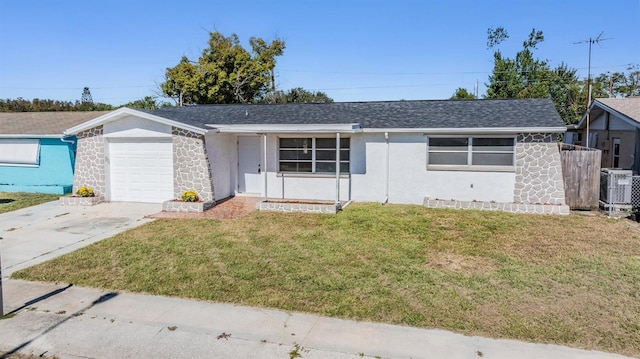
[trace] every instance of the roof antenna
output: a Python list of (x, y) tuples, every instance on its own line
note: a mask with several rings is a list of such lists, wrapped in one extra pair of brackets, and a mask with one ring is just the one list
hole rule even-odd
[(580, 44), (587, 43), (589, 44), (588, 61), (588, 73), (587, 82), (588, 94), (586, 114), (586, 126), (587, 136), (586, 143), (585, 147), (589, 148), (589, 133), (590, 111), (591, 99), (592, 95), (591, 72), (591, 55), (592, 45), (608, 40), (613, 38), (601, 38), (605, 31), (603, 31), (594, 39), (591, 37), (587, 40), (576, 42), (573, 44)]

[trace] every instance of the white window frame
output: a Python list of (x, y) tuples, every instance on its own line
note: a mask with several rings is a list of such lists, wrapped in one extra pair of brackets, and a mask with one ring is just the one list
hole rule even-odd
[[(498, 136), (476, 135), (469, 136), (441, 135), (436, 136), (427, 136), (427, 170), (454, 171), (475, 171), (498, 172), (515, 172), (515, 157), (517, 141), (515, 136)], [(514, 140), (512, 150), (508, 151), (474, 151), (473, 147), (473, 138), (506, 138)], [(472, 162), (474, 153), (511, 153), (513, 157), (512, 158), (512, 165), (473, 165)], [(440, 151), (431, 149), (430, 142), (430, 138), (458, 138), (467, 139), (467, 146), (465, 150), (456, 151), (454, 150)], [(430, 164), (429, 157), (430, 153), (452, 153), (456, 152), (461, 153), (467, 153), (467, 162), (465, 165), (455, 164)]]
[[(40, 152), (41, 144), (39, 139), (7, 138), (0, 138), (0, 166), (27, 167), (39, 167), (40, 163)], [(10, 146), (24, 147), (16, 151), (15, 148), (9, 151)], [(6, 154), (8, 153), (14, 154), (12, 156)]]
[[(326, 176), (335, 177), (335, 171), (327, 172), (318, 172), (316, 168), (317, 163), (335, 163), (335, 161), (327, 160), (319, 160), (316, 158), (317, 152), (316, 139), (336, 139), (336, 136), (280, 136), (277, 138), (278, 168), (277, 174), (282, 175), (303, 175)], [(281, 150), (299, 150), (295, 148), (280, 147), (280, 139), (304, 139), (309, 137), (311, 140), (311, 145), (309, 149), (312, 155), (310, 160), (281, 160), (280, 157)], [(299, 162), (310, 162), (312, 168), (311, 172), (282, 171), (279, 165), (283, 162), (288, 162), (292, 163)], [(340, 141), (349, 140), (349, 146), (344, 148), (340, 148), (341, 153), (345, 151), (349, 152), (349, 160), (345, 160), (343, 156), (340, 156), (340, 165), (346, 163), (348, 166), (348, 171), (344, 172), (340, 172), (340, 176), (349, 175), (351, 170), (351, 141), (350, 137), (341, 137)], [(332, 149), (335, 153), (335, 148)], [(325, 149), (321, 149), (322, 152)]]

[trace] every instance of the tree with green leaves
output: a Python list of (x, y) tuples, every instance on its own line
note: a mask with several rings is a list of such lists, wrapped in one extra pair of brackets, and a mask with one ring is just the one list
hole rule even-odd
[(16, 99), (0, 99), (0, 112), (45, 112), (68, 111), (97, 111), (112, 110), (113, 106), (102, 103), (83, 103), (76, 100), (75, 102), (46, 99), (41, 99), (35, 98), (32, 100), (27, 100), (20, 97)]
[[(300, 87), (296, 87), (287, 91), (278, 90), (276, 93), (276, 102), (279, 103), (332, 103), (333, 99), (329, 97), (326, 93), (319, 91), (313, 92)], [(265, 103), (272, 102), (272, 98), (265, 98), (260, 102)]]
[[(523, 43), (522, 49), (512, 58), (503, 56), (500, 50), (494, 50), (494, 67), (487, 84), (487, 92), (485, 97), (494, 99), (503, 98), (551, 98), (562, 119), (566, 123), (577, 123), (586, 109), (586, 85), (578, 78), (576, 69), (571, 68), (563, 62), (555, 68), (551, 68), (547, 60), (542, 60), (535, 57), (534, 52), (539, 44), (544, 41), (543, 32), (534, 28)], [(509, 37), (507, 32), (504, 28), (500, 27), (496, 29), (488, 29), (487, 48), (494, 48)]]
[(450, 100), (463, 100), (476, 99), (476, 96), (465, 88), (459, 87), (450, 98)]
[[(532, 98), (547, 97), (549, 84), (552, 72), (546, 60), (540, 60), (533, 57), (533, 51), (544, 39), (543, 32), (533, 29), (523, 44), (523, 49), (516, 53), (515, 58), (504, 57), (499, 49), (494, 52), (494, 68), (487, 85), (487, 98)], [(500, 27), (496, 29), (489, 29), (487, 45), (491, 48), (497, 46), (509, 37), (505, 28)]]
[(165, 80), (160, 86), (163, 94), (175, 100), (179, 105), (186, 104), (204, 104), (249, 103), (256, 102), (265, 97), (272, 91), (272, 73), (276, 64), (276, 57), (281, 56), (285, 48), (285, 41), (278, 39), (268, 42), (260, 38), (252, 37), (249, 41), (251, 51), (246, 50), (241, 44), (237, 35), (225, 36), (219, 32), (210, 32), (208, 46), (197, 61), (191, 61), (185, 55), (176, 66), (166, 69)]
[[(592, 79), (593, 87), (599, 86), (606, 93), (611, 95), (611, 97), (621, 98), (635, 96), (640, 96), (640, 65), (631, 65), (626, 68), (627, 72), (604, 73)], [(598, 96), (593, 96), (597, 98)]]
[(142, 99), (132, 101), (123, 105), (123, 107), (126, 107), (140, 109), (154, 110), (163, 107), (168, 107), (172, 105), (167, 102), (158, 102), (154, 97), (150, 96), (146, 96)]

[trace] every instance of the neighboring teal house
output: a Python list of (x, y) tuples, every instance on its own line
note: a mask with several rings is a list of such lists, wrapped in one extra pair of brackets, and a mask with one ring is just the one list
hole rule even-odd
[(56, 194), (63, 194), (71, 192), (72, 188), (75, 159), (76, 137), (62, 138), (64, 130), (105, 114), (107, 112), (21, 112), (19, 113), (0, 113), (0, 192), (32, 192)]

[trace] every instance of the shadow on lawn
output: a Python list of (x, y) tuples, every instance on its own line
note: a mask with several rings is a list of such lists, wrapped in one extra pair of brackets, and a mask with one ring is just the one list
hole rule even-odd
[(16, 201), (13, 199), (0, 199), (0, 204), (5, 204), (10, 203)]

